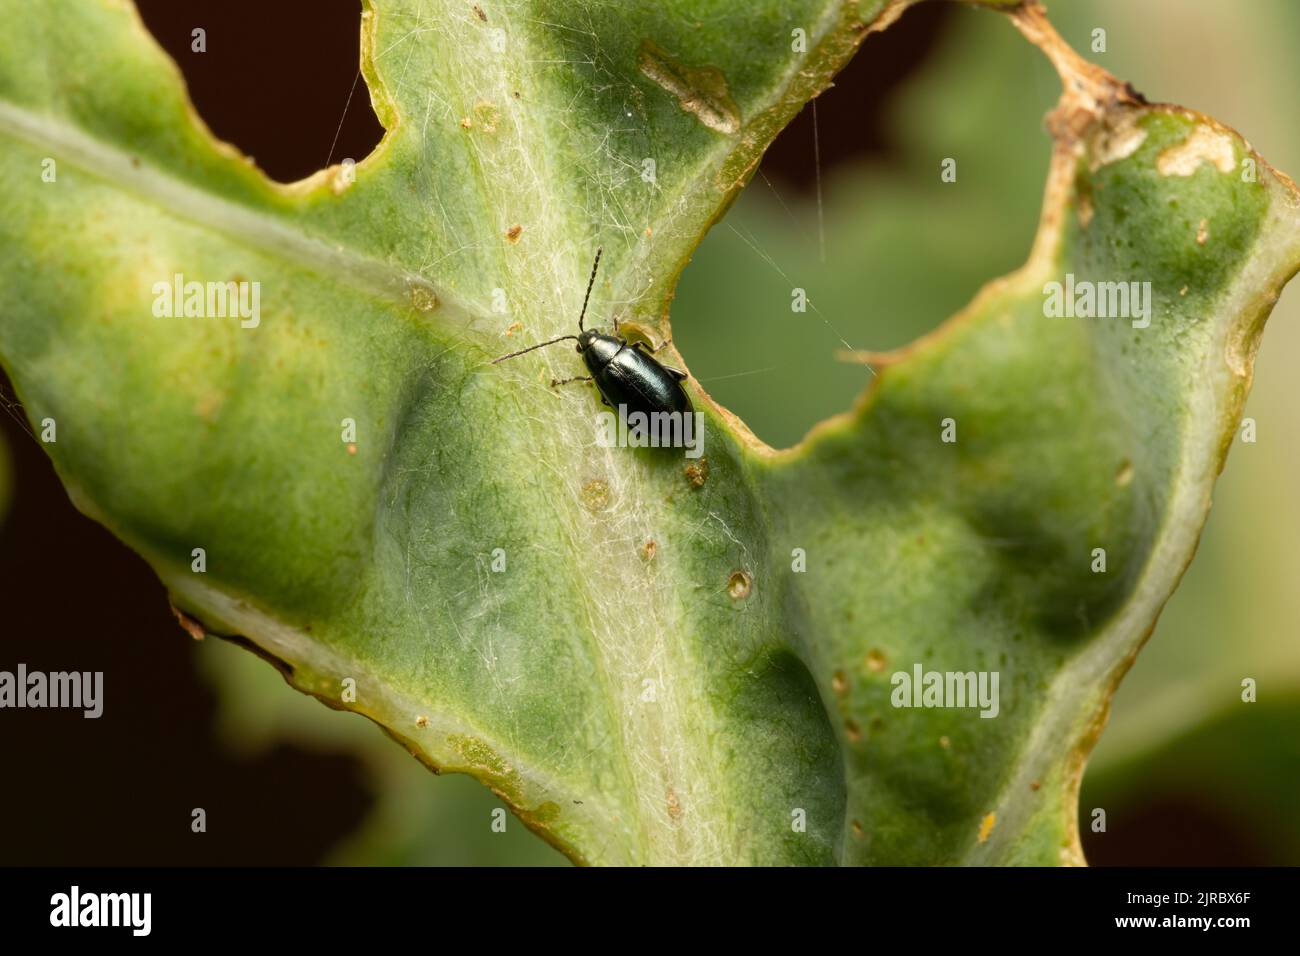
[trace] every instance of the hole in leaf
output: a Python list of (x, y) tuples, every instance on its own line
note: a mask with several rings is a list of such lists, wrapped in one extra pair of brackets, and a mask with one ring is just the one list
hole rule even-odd
[[(818, 168), (812, 160), (814, 151), (820, 154), (822, 177), (834, 174), (838, 169), (867, 160), (900, 161), (900, 145), (895, 131), (891, 128), (889, 108), (894, 92), (935, 55), (949, 24), (952, 8), (947, 4), (922, 5), (884, 32), (867, 37), (866, 45), (835, 79), (833, 88), (818, 98), (815, 123), (811, 103), (805, 106), (770, 146), (762, 159), (761, 170), (783, 193), (794, 188), (800, 198), (815, 198)], [(840, 94), (832, 96), (834, 88), (845, 88)]]
[[(817, 422), (849, 408), (873, 377), (867, 367), (836, 361), (835, 352), (845, 349), (884, 351), (903, 347), (962, 309), (985, 283), (1023, 266), (1032, 247), (1051, 147), (1041, 121), (1061, 90), (1050, 64), (998, 17), (960, 4), (917, 4), (885, 31), (869, 35), (843, 72), (773, 143), (758, 170), (722, 220), (712, 227), (683, 273), (672, 304), (672, 335), (695, 377), (709, 393), (775, 448), (792, 446)], [(956, 181), (943, 181), (944, 159), (955, 159)]]
[(376, 148), (384, 132), (372, 108), (366, 81), (359, 73), (361, 10), (360, 0), (276, 0), (273, 4), (256, 0), (135, 0), (146, 26), (183, 72), (195, 109), (216, 136), (248, 154), (271, 179), (291, 183), (348, 158), (360, 161)]

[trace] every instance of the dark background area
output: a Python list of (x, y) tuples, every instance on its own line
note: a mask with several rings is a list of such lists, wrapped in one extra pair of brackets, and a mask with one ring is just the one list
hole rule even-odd
[[(103, 718), (88, 721), (75, 711), (7, 711), (0, 723), (0, 744), (10, 768), (20, 768), (0, 791), (0, 816), (7, 824), (0, 864), (308, 864), (318, 862), (363, 819), (373, 802), (364, 768), (356, 756), (283, 745), (259, 756), (240, 756), (223, 747), (214, 729), (214, 695), (196, 670), (191, 640), (173, 619), (164, 590), (145, 563), (98, 525), (76, 512), (3, 381), (7, 414), (0, 421), (13, 460), (14, 506), (0, 525), (0, 573), (5, 601), (4, 669), (22, 662), (37, 670), (103, 670), (108, 707)], [(221, 0), (137, 0), (146, 24), (183, 70), (197, 110), (218, 137), (237, 145), (274, 179), (293, 182), (346, 157), (363, 159), (383, 135), (357, 71), (360, 5), (354, 0)], [(816, 147), (822, 177), (841, 164), (892, 159), (885, 112), (892, 90), (931, 55), (954, 13), (948, 4), (918, 6), (882, 37), (868, 37), (865, 50), (817, 101)], [(1111, 831), (1104, 843), (1082, 833), (1089, 860), (1099, 864), (1268, 863), (1270, 855), (1192, 791), (1111, 813)], [(781, 134), (762, 164), (762, 175), (804, 192), (818, 188), (811, 105)], [(189, 811), (199, 805), (207, 811), (208, 833), (192, 834)], [(191, 54), (191, 29), (205, 28), (207, 52)]]

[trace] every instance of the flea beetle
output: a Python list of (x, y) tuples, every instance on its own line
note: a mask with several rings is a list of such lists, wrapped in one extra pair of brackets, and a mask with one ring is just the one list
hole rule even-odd
[(601, 256), (598, 248), (579, 318), (579, 334), (562, 336), (495, 359), (492, 365), (564, 340), (576, 340), (578, 351), (591, 375), (551, 382), (553, 386), (576, 381), (593, 381), (600, 393), (603, 403), (612, 407), (624, 407), (628, 413), (639, 411), (647, 414), (668, 412), (691, 413), (692, 405), (681, 383), (688, 376), (680, 370), (662, 364), (639, 341), (631, 344), (618, 332), (617, 320), (612, 335), (584, 329), (585, 312)]

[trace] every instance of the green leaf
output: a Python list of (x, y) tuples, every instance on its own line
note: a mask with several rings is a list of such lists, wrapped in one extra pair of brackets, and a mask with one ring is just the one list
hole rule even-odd
[[(690, 382), (706, 421), (705, 462), (660, 450), (598, 447), (590, 387), (547, 388), (580, 368), (566, 347), (491, 366), (487, 359), (571, 331), (594, 248), (606, 250), (589, 317), (660, 343), (677, 272), (753, 170), (770, 138), (902, 4), (514, 3), (445, 6), (378, 0), (366, 8), (362, 64), (387, 138), (349, 177), (340, 167), (282, 188), (209, 136), (193, 114), (176, 73), (124, 2), (0, 3), (11, 29), (0, 42), (0, 170), (8, 214), (0, 224), (0, 355), (32, 419), (56, 418), (60, 441), (47, 447), (75, 502), (149, 560), (195, 627), (247, 639), (303, 691), (371, 718), (431, 767), (474, 774), (573, 860), (595, 863), (1061, 862), (1079, 859), (1073, 813), (1079, 772), (1112, 690), (1190, 559), (1244, 397), (1261, 322), (1300, 260), (1297, 192), (1231, 132), (1192, 112), (1147, 105), (1063, 48), (1032, 4), (1011, 14), (1064, 72), (1067, 92), (1050, 125), (1057, 141), (1040, 232), (1028, 265), (987, 289), (942, 331), (896, 357), (865, 356), (880, 372), (861, 404), (784, 453), (766, 447)], [(1045, 316), (1043, 286), (1068, 274), (1087, 282), (1150, 282), (1151, 323)], [(998, 671), (999, 713), (891, 706), (894, 673)], [(187, 280), (259, 282), (258, 319), (156, 317), (156, 284)], [(794, 29), (806, 31), (807, 52), (791, 52)]]
[(278, 673), (232, 643), (204, 640), (193, 645), (202, 674), (217, 693), (216, 727), (223, 747), (252, 759), (268, 759), (274, 749), (289, 744), (303, 752), (347, 753), (364, 768), (372, 803), (361, 825), (329, 852), (327, 865), (512, 866), (563, 866), (568, 859), (520, 825), (511, 822), (502, 833), (490, 828), (494, 811), (505, 812), (503, 803), (468, 776), (449, 775), (432, 784), (427, 770), (363, 720), (321, 720), (322, 710), (312, 698), (286, 691)]

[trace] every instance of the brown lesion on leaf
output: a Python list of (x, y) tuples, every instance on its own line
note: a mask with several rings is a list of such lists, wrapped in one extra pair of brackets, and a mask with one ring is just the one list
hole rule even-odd
[(748, 597), (752, 590), (752, 577), (747, 570), (741, 569), (732, 572), (728, 580), (727, 590), (730, 597), (734, 600), (742, 600)]
[(1229, 174), (1236, 170), (1236, 137), (1232, 132), (1218, 125), (1205, 122), (1191, 113), (1188, 118), (1198, 120), (1198, 124), (1184, 141), (1163, 150), (1157, 158), (1156, 166), (1159, 173), (1164, 176), (1188, 177), (1194, 174), (1201, 165), (1207, 163), (1217, 168), (1220, 173)]
[(696, 461), (691, 462), (684, 466), (684, 474), (689, 484), (695, 488), (702, 488), (709, 477), (709, 469), (707, 458), (702, 457)]
[(608, 507), (610, 499), (610, 491), (608, 483), (602, 478), (591, 478), (581, 487), (581, 497), (584, 507), (591, 512), (599, 512)]
[(691, 67), (679, 62), (650, 39), (642, 41), (637, 64), (640, 72), (675, 97), (683, 110), (693, 115), (705, 126), (724, 135), (734, 134), (740, 130), (741, 122), (738, 108), (730, 96), (725, 78), (721, 71), (711, 66)]
[(421, 284), (412, 283), (409, 288), (410, 303), (418, 312), (429, 312), (436, 308), (439, 302), (432, 290)]
[[(1109, 110), (1098, 117), (1098, 122), (1086, 133), (1088, 161), (1087, 167), (1090, 172), (1095, 172), (1104, 166), (1127, 159), (1135, 153), (1146, 139), (1147, 133), (1139, 121), (1145, 114), (1143, 110), (1122, 108), (1117, 110)], [(1091, 182), (1081, 176), (1076, 182)]]
[(197, 619), (190, 617), (173, 604), (169, 607), (180, 625), (193, 640), (200, 641), (206, 637), (206, 631), (203, 625)]
[(517, 223), (510, 226), (505, 233), (505, 238), (511, 243), (517, 243), (521, 236), (523, 227)]

